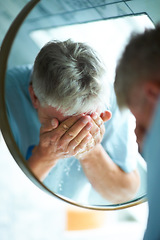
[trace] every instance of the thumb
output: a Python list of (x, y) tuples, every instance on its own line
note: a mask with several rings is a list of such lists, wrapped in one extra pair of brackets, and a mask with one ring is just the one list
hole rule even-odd
[(112, 115), (113, 114), (109, 111), (107, 110), (103, 112), (100, 114), (100, 116), (104, 122), (105, 122), (111, 119)]
[(59, 124), (59, 122), (56, 118), (52, 118), (54, 119), (47, 121), (43, 123), (42, 123), (40, 132), (42, 133), (51, 131), (57, 128)]

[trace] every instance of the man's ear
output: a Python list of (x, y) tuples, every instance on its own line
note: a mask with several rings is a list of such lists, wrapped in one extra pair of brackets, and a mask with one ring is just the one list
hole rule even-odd
[(144, 84), (144, 89), (146, 96), (151, 103), (155, 104), (157, 101), (160, 95), (160, 83), (155, 81), (149, 81), (145, 83)]
[(100, 114), (100, 116), (104, 122), (108, 121), (110, 118), (111, 120), (112, 114), (110, 111), (107, 110), (103, 112)]
[(33, 105), (36, 110), (39, 106), (40, 104), (40, 103), (37, 97), (34, 92), (32, 85), (29, 85), (29, 92), (31, 99)]

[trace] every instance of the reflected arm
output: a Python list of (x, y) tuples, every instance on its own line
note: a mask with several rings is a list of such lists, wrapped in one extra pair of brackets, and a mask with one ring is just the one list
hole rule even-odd
[(88, 153), (82, 158), (81, 157), (80, 162), (86, 175), (90, 182), (97, 192), (98, 192), (105, 198), (113, 203), (121, 203), (132, 199), (135, 195), (139, 187), (140, 181), (139, 175), (137, 170), (135, 170), (129, 173), (124, 172), (119, 166), (115, 164), (103, 148), (101, 144), (97, 144), (94, 149)]
[(57, 159), (53, 159), (52, 157), (52, 162), (50, 158), (49, 157), (47, 162), (47, 157), (45, 153), (44, 155), (38, 150), (38, 146), (35, 146), (33, 150), (32, 151), (32, 156), (28, 159), (28, 163), (27, 161), (29, 167), (35, 175), (40, 181), (42, 181), (46, 178), (48, 174), (55, 165), (57, 161)]

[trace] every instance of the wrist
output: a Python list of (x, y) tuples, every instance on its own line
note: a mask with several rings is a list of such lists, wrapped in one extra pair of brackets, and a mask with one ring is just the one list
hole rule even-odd
[(39, 180), (43, 181), (50, 171), (55, 165), (57, 163), (58, 159), (54, 159), (49, 157), (47, 158), (46, 154), (43, 154), (39, 149), (37, 145), (33, 150), (32, 152), (32, 156), (28, 159), (27, 163), (30, 169)]
[(82, 161), (86, 161), (86, 162), (91, 160), (91, 159), (96, 157), (98, 152), (100, 151), (98, 150), (102, 147), (101, 144), (96, 144), (91, 150), (82, 152), (82, 155), (81, 152), (79, 155), (78, 153), (77, 159), (81, 162)]

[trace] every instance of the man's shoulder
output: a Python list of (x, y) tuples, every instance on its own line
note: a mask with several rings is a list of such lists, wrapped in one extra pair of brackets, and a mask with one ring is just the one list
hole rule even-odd
[(31, 71), (33, 67), (33, 65), (32, 64), (29, 64), (25, 65), (19, 65), (12, 67), (8, 68), (7, 73), (11, 73), (14, 72), (14, 73), (18, 72), (22, 72), (22, 73), (27, 71)]
[(31, 74), (32, 72), (33, 65), (29, 64), (31, 65), (26, 65), (18, 66), (8, 69), (6, 73), (6, 85), (9, 86), (20, 84), (22, 84), (29, 83)]
[(21, 100), (27, 97), (27, 98), (29, 97), (29, 93), (28, 88), (32, 71), (32, 65), (25, 65), (21, 66), (17, 66), (13, 68), (8, 70), (6, 74), (5, 83), (5, 87), (6, 101), (7, 101), (11, 103), (13, 100), (14, 99), (18, 101), (23, 101)]

